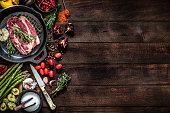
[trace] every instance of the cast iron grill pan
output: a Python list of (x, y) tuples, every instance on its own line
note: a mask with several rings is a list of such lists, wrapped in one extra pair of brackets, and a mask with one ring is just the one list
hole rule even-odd
[[(47, 34), (46, 27), (42, 17), (39, 13), (28, 7), (20, 5), (21, 6), (13, 6), (3, 10), (0, 13), (0, 28), (6, 28), (7, 30), (7, 24), (6, 24), (8, 19), (13, 17), (15, 16), (19, 17), (21, 16), (25, 16), (32, 24), (34, 26), (38, 36), (40, 39), (40, 44), (38, 45), (34, 48), (33, 49), (31, 53), (27, 55), (23, 55), (16, 49), (15, 53), (9, 56), (8, 57), (8, 52), (6, 48), (6, 42), (0, 42), (0, 57), (1, 57), (6, 60), (10, 62), (16, 62), (14, 63), (21, 62), (31, 62), (38, 63), (42, 61), (47, 55), (45, 47)], [(42, 51), (43, 53), (43, 55), (40, 60), (34, 60)]]

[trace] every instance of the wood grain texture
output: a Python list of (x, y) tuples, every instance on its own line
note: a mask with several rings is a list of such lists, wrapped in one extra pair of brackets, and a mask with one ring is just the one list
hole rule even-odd
[[(69, 82), (69, 86), (94, 86), (92, 85), (98, 86), (117, 85), (119, 86), (124, 85), (122, 86), (148, 85), (152, 85), (150, 86), (157, 85), (165, 85), (170, 84), (170, 65), (168, 64), (121, 64), (82, 64), (74, 65), (70, 64), (67, 64), (63, 65), (63, 72), (65, 72), (69, 74), (72, 78), (70, 84)], [(54, 72), (55, 74), (54, 79), (58, 79), (57, 78), (59, 75), (55, 70)], [(56, 85), (56, 83), (53, 84)]]
[[(118, 107), (123, 106), (132, 106), (130, 107), (136, 106), (134, 107), (141, 106), (145, 107), (150, 106), (155, 106), (155, 107), (159, 106), (163, 106), (170, 107), (169, 100), (170, 102), (170, 96), (169, 98), (170, 92), (170, 88), (167, 84), (167, 86), (70, 86), (65, 90), (58, 95), (54, 100), (53, 98), (54, 103), (58, 106), (114, 106)], [(51, 88), (46, 88), (46, 90), (50, 93), (52, 88), (53, 90), (55, 87)], [(48, 106), (43, 106), (46, 107)]]
[[(113, 86), (130, 86), (141, 85), (146, 86), (146, 85), (150, 86), (157, 85), (166, 85), (170, 84), (170, 64), (74, 64), (63, 64), (63, 68), (61, 72), (58, 73), (54, 68), (54, 75), (55, 75), (53, 79), (57, 80), (58, 76), (62, 73), (65, 72), (71, 76), (72, 78), (71, 83), (70, 81), (69, 86), (108, 86), (106, 85)], [(32, 72), (30, 68), (29, 63), (25, 63), (23, 69), (22, 67), (23, 72), (24, 70), (28, 70), (31, 75), (32, 73), (31, 77), (34, 78)], [(56, 86), (56, 83), (52, 84)], [(42, 78), (45, 76), (41, 76)]]
[[(54, 112), (57, 113), (168, 113), (170, 112), (170, 108), (168, 107), (58, 107), (56, 111)], [(49, 109), (47, 108), (43, 108), (43, 112), (49, 112)]]
[(141, 0), (98, 0), (68, 0), (70, 1), (65, 1), (67, 8), (70, 10), (71, 14), (71, 21), (169, 21), (170, 19), (170, 9), (169, 4), (170, 6), (170, 1), (166, 0), (149, 0), (145, 1)]
[(170, 22), (74, 22), (75, 28), (76, 28), (74, 37), (69, 38), (69, 42), (135, 42), (142, 43), (140, 42), (146, 43), (151, 42), (149, 43), (158, 42), (156, 43), (165, 42), (170, 42)]
[(170, 44), (168, 43), (70, 43), (68, 49), (68, 51), (64, 54), (63, 61), (62, 59), (61, 63), (72, 63), (76, 64), (85, 63), (105, 63), (109, 64), (114, 63), (158, 63), (170, 63), (170, 53), (169, 55), (170, 50), (170, 48), (169, 50)]
[[(65, 107), (57, 107), (57, 109), (56, 110), (52, 112), (49, 108), (45, 107), (43, 107), (41, 111), (38, 113), (169, 113), (170, 111), (170, 107), (84, 107), (86, 106), (82, 107), (67, 106)], [(2, 113), (9, 113), (9, 112), (10, 111), (6, 111), (4, 112)], [(11, 111), (10, 112), (10, 113), (16, 113), (17, 112)]]
[[(54, 103), (58, 106), (56, 111), (53, 112), (60, 113), (107, 113), (169, 113), (170, 111), (170, 73), (170, 53), (170, 26), (170, 0), (93, 0), (65, 0), (66, 5), (71, 14), (70, 22), (72, 22), (75, 26), (75, 37), (69, 37), (69, 46), (67, 52), (62, 57), (62, 61), (56, 62), (54, 64), (63, 63), (63, 68), (62, 72), (68, 73), (72, 78), (67, 89), (63, 91), (55, 98), (53, 98)], [(43, 97), (43, 108), (39, 113), (51, 113)], [(24, 63), (22, 70), (28, 70), (32, 75), (29, 65), (31, 63)], [(56, 82), (53, 87), (45, 86), (49, 94), (56, 86)], [(0, 59), (0, 64), (8, 64), (9, 67), (12, 63)], [(55, 72), (54, 80), (60, 75)]]

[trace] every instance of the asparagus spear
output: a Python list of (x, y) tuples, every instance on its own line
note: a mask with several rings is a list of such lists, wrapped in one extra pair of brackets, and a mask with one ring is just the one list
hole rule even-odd
[(15, 69), (16, 68), (17, 68), (19, 64), (16, 64), (5, 77), (1, 80), (0, 85), (2, 85), (2, 84), (8, 77)]
[[(6, 88), (2, 88), (4, 89), (0, 91), (0, 96), (1, 98), (3, 94), (8, 87), (10, 83), (13, 79), (18, 71), (20, 70), (23, 65), (22, 63), (13, 74), (7, 84), (4, 86)], [(14, 69), (14, 68), (13, 67), (13, 69)]]
[[(14, 79), (15, 79), (19, 80), (17, 78), (23, 74), (27, 73), (29, 71), (23, 71), (25, 72), (21, 72), (16, 75)], [(4, 87), (5, 83), (6, 85), (7, 83), (11, 77), (8, 77), (6, 81), (0, 86), (0, 89)], [(14, 84), (14, 81), (13, 82)]]
[(10, 89), (9, 87), (8, 90), (2, 95), (4, 96), (1, 96), (0, 100), (0, 104), (2, 101), (8, 94), (12, 89), (13, 88), (17, 85), (24, 80), (26, 80), (24, 79), (28, 77), (23, 77), (25, 78), (22, 78), (16, 82), (11, 86), (10, 85)]
[(26, 77), (30, 76), (27, 74), (28, 75), (24, 75), (20, 76), (11, 82), (9, 86), (10, 86), (20, 79)]

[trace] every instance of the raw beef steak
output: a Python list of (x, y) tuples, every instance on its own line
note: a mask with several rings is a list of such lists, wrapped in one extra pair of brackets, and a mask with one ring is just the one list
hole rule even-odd
[[(37, 35), (36, 31), (33, 25), (28, 21), (26, 17), (22, 16), (18, 17), (13, 17), (9, 19), (8, 18), (7, 25), (11, 40), (15, 47), (19, 50), (21, 54), (26, 55), (30, 53), (34, 47), (40, 44), (40, 40), (38, 36)], [(22, 41), (22, 45), (19, 40), (20, 37), (16, 34), (15, 34), (13, 29), (14, 29), (13, 27), (14, 25), (19, 27), (25, 32), (23, 33), (32, 34), (28, 36), (33, 40), (29, 43), (25, 43), (27, 42)], [(34, 37), (34, 38), (32, 37), (33, 35)]]

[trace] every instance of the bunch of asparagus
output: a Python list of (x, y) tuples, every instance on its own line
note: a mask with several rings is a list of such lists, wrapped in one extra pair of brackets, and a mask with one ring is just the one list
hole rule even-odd
[(4, 98), (9, 94), (14, 87), (24, 80), (29, 76), (28, 71), (23, 71), (22, 73), (20, 69), (22, 68), (23, 64), (15, 64), (17, 65), (12, 65), (4, 74), (0, 76), (0, 104)]

